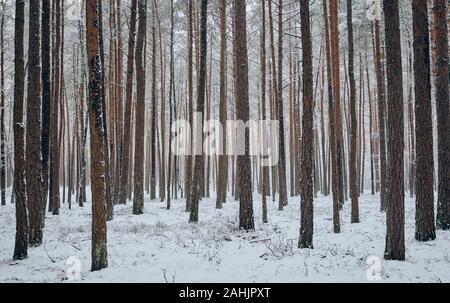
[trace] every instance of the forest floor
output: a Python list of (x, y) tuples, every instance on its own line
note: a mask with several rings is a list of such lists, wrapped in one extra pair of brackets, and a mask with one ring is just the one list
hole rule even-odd
[(116, 207), (114, 220), (108, 224), (108, 241), (109, 267), (101, 272), (90, 273), (90, 235), (91, 207), (68, 209), (66, 204), (62, 206), (61, 215), (56, 217), (48, 215), (44, 232), (45, 242), (41, 247), (29, 249), (29, 259), (19, 262), (12, 260), (15, 230), (14, 206), (10, 204), (0, 208), (0, 282), (58, 282), (67, 281), (67, 273), (80, 265), (80, 282), (285, 282), (373, 282), (377, 280), (388, 282), (450, 282), (450, 232), (438, 232), (438, 240), (422, 244), (414, 240), (414, 204), (412, 199), (407, 199), (406, 212), (406, 236), (407, 258), (405, 262), (387, 262), (383, 260), (385, 237), (385, 215), (379, 211), (379, 197), (363, 195), (361, 199), (361, 224), (349, 224), (350, 206), (348, 202), (342, 213), (342, 234), (333, 234), (331, 198), (318, 198), (315, 203), (315, 229), (313, 250), (297, 250), (300, 211), (298, 198), (293, 198), (283, 212), (279, 212), (275, 203), (270, 202), (269, 213), (270, 224), (261, 224), (261, 204), (259, 200), (255, 202), (256, 232), (248, 233), (237, 230), (238, 203), (229, 199), (223, 210), (215, 210), (215, 199), (207, 199), (200, 203), (200, 224), (189, 224), (183, 200), (173, 201), (173, 208), (168, 212), (162, 203), (146, 201), (144, 216), (132, 216), (132, 204)]

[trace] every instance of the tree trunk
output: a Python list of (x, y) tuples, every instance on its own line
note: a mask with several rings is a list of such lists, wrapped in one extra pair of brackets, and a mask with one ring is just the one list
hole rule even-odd
[(43, 197), (42, 181), (41, 142), (41, 113), (42, 107), (41, 84), (40, 36), (40, 1), (36, 0), (30, 0), (29, 29), (28, 66), (27, 116), (26, 153), (27, 191), (29, 216), (29, 242), (31, 246), (38, 246), (42, 244), (43, 236), (43, 211), (42, 213)]
[(220, 153), (219, 158), (218, 178), (217, 197), (216, 208), (221, 210), (223, 202), (225, 203), (227, 192), (228, 168), (228, 158), (226, 154), (227, 146), (227, 135), (226, 131), (227, 111), (227, 0), (221, 0), (221, 50), (220, 73), (220, 122), (223, 127), (223, 131), (219, 149)]
[[(156, 84), (157, 86), (156, 69), (156, 57), (157, 53), (156, 48), (156, 25), (155, 14), (153, 14), (152, 19), (152, 40), (153, 42), (152, 53), (152, 102), (151, 125), (152, 129), (151, 138), (152, 142), (151, 147), (151, 158), (150, 195), (150, 199), (156, 199), (156, 164), (157, 151), (157, 146), (156, 141), (158, 134), (156, 130), (157, 129), (157, 125), (156, 121), (157, 117), (157, 91)], [(163, 165), (161, 160), (160, 162), (160, 166)], [(155, 3), (155, 11), (156, 9), (156, 1)], [(161, 144), (165, 144), (162, 141)], [(163, 66), (160, 67), (163, 68)]]
[(5, 3), (6, 2), (2, 1), (2, 15), (0, 23), (0, 183), (1, 205), (4, 206), (6, 205), (6, 140), (5, 117), (5, 63), (4, 56), (5, 58), (4, 36), (5, 14)]
[(416, 186), (417, 190), (416, 203), (416, 240), (421, 241), (425, 241), (434, 240), (436, 237), (434, 215), (434, 189), (433, 184), (434, 162), (432, 150), (433, 150), (433, 128), (432, 121), (430, 51), (429, 25), (427, 1), (413, 0), (412, 5), (413, 16), (414, 56), (415, 101), (416, 100), (415, 110), (417, 151), (417, 165)]
[(283, 0), (279, 0), (278, 11), (278, 18), (279, 16), (278, 25), (278, 74), (277, 78), (278, 82), (277, 95), (277, 112), (279, 124), (279, 164), (278, 168), (279, 180), (279, 209), (282, 210), (288, 204), (287, 197), (286, 170), (286, 152), (284, 119), (283, 92)]
[[(176, 120), (176, 108), (174, 113), (175, 93), (174, 82), (174, 4), (173, 0), (171, 0), (170, 5), (171, 24), (170, 31), (170, 59), (169, 66), (170, 64), (169, 95), (169, 127), (171, 127), (173, 119), (173, 113)], [(167, 191), (166, 195), (167, 203), (166, 209), (170, 211), (171, 205), (171, 194), (172, 170), (172, 133), (169, 129), (169, 133), (168, 160), (167, 183)], [(176, 159), (177, 158), (173, 159), (174, 167), (174, 171), (176, 171)], [(174, 191), (177, 190), (175, 186)]]
[(379, 129), (380, 151), (380, 165), (381, 177), (380, 175), (381, 183), (381, 210), (384, 211), (387, 209), (387, 170), (386, 147), (386, 130), (385, 107), (386, 96), (385, 95), (386, 90), (385, 87), (385, 79), (384, 66), (382, 62), (381, 35), (381, 20), (377, 19), (375, 22), (375, 65), (377, 81), (378, 99), (378, 107)]
[(387, 133), (388, 169), (386, 174), (389, 178), (387, 185), (387, 231), (385, 257), (386, 260), (396, 260), (401, 261), (405, 260), (405, 237), (404, 230), (405, 226), (404, 189), (404, 125), (403, 102), (403, 92), (401, 50), (399, 9), (398, 0), (384, 0), (385, 29), (386, 41), (386, 60), (388, 84), (388, 105)]
[[(260, 3), (261, 9), (260, 32), (260, 55), (261, 77), (261, 120), (265, 122), (266, 118), (266, 23), (266, 15), (265, 0), (261, 0)], [(262, 223), (268, 223), (268, 217), (267, 200), (268, 192), (267, 188), (269, 180), (268, 181), (269, 173), (269, 169), (267, 165), (263, 165), (261, 168), (261, 175), (262, 173), (261, 182), (262, 206)], [(268, 147), (266, 141), (267, 143), (268, 134), (265, 126), (262, 130), (262, 155), (266, 155)]]
[(334, 96), (335, 92), (333, 89), (333, 73), (332, 69), (331, 46), (330, 31), (328, 14), (327, 1), (323, 1), (323, 14), (325, 29), (326, 48), (327, 66), (328, 96), (329, 110), (329, 135), (330, 141), (331, 165), (332, 169), (331, 173), (332, 181), (333, 210), (333, 224), (335, 233), (340, 233), (340, 198), (339, 183), (337, 151), (336, 150), (336, 122)]
[(314, 194), (313, 181), (314, 159), (314, 113), (313, 90), (313, 74), (312, 51), (309, 4), (308, 0), (300, 0), (302, 44), (303, 58), (303, 114), (302, 159), (302, 186), (301, 193), (302, 197), (301, 210), (301, 223), (299, 248), (313, 248), (313, 232), (314, 228), (313, 219), (313, 206)]
[[(204, 121), (205, 94), (206, 90), (206, 71), (207, 49), (207, 12), (208, 0), (202, 0), (201, 3), (200, 48), (200, 56), (199, 77), (197, 95), (197, 112), (202, 116), (195, 120), (202, 120), (195, 122), (194, 133), (195, 138), (192, 141), (196, 151), (195, 156), (192, 189), (187, 189), (192, 191), (190, 221), (192, 223), (198, 222), (199, 213), (199, 201), (202, 195), (202, 176), (204, 168), (204, 162), (202, 141), (202, 137), (201, 133), (203, 129)], [(198, 147), (202, 150), (197, 151)]]
[(16, 216), (16, 230), (14, 254), (13, 256), (14, 260), (22, 260), (28, 257), (28, 226), (26, 176), (25, 172), (26, 168), (25, 149), (25, 134), (24, 119), (23, 115), (24, 111), (25, 75), (24, 46), (25, 0), (20, 0), (15, 2), (15, 32), (14, 36), (15, 40), (14, 47), (15, 54), (14, 93), (14, 112), (13, 116), (14, 128), (14, 189)]
[(60, 185), (59, 181), (60, 165), (59, 140), (58, 123), (60, 100), (60, 89), (61, 81), (60, 77), (61, 73), (60, 69), (61, 55), (61, 25), (60, 0), (55, 0), (55, 44), (53, 47), (54, 81), (54, 90), (52, 94), (51, 106), (50, 133), (50, 189), (49, 212), (52, 212), (58, 215), (60, 202)]
[(449, 151), (450, 147), (450, 129), (449, 80), (448, 62), (449, 60), (448, 41), (448, 31), (446, 19), (447, 5), (445, 0), (434, 0), (435, 29), (436, 37), (436, 97), (437, 109), (438, 131), (438, 148), (439, 158), (438, 162), (439, 168), (438, 179), (439, 177), (438, 196), (437, 227), (443, 230), (450, 230), (450, 155)]
[(146, 82), (144, 62), (145, 53), (144, 52), (144, 43), (146, 35), (146, 18), (147, 12), (146, 0), (139, 0), (138, 3), (139, 21), (137, 37), (136, 52), (136, 60), (137, 96), (135, 118), (135, 150), (134, 173), (134, 191), (133, 214), (138, 215), (143, 214), (144, 206), (144, 173), (143, 166), (145, 150), (144, 151), (145, 129), (145, 88)]
[(356, 112), (356, 85), (354, 71), (354, 52), (353, 27), (352, 0), (347, 0), (347, 18), (348, 42), (349, 50), (348, 71), (350, 86), (350, 122), (351, 126), (350, 137), (350, 151), (349, 160), (350, 188), (352, 204), (351, 219), (351, 223), (360, 223), (359, 214), (359, 203), (358, 199), (359, 195), (358, 177), (356, 156), (357, 152), (357, 128), (358, 126)]
[(100, 50), (100, 33), (99, 26), (100, 10), (97, 0), (86, 0), (86, 27), (87, 49), (87, 56), (89, 68), (89, 117), (90, 131), (91, 153), (91, 172), (92, 196), (92, 271), (100, 270), (107, 267), (108, 263), (107, 256), (107, 227), (106, 222), (107, 218), (106, 171), (105, 163), (106, 163), (104, 132), (104, 115), (102, 103), (102, 99), (104, 98), (102, 84), (102, 66)]
[(125, 108), (124, 127), (123, 131), (124, 135), (123, 140), (123, 147), (121, 161), (121, 176), (119, 198), (119, 204), (126, 204), (127, 198), (127, 193), (129, 181), (129, 173), (131, 153), (131, 124), (132, 114), (133, 92), (133, 81), (135, 58), (136, 21), (137, 15), (137, 0), (132, 0), (131, 5), (130, 27), (128, 44), (127, 67)]
[[(234, 40), (235, 72), (235, 96), (237, 97), (236, 104), (237, 121), (248, 123), (249, 119), (249, 101), (248, 64), (247, 41), (246, 5), (245, 1), (235, 0), (233, 2), (234, 26)], [(239, 199), (240, 203), (239, 220), (239, 228), (245, 230), (254, 230), (253, 200), (252, 193), (251, 164), (250, 151), (250, 132), (247, 127), (244, 134), (238, 134), (237, 140), (245, 140), (242, 146), (245, 146), (245, 154), (241, 155), (237, 154), (237, 163), (239, 178)]]
[(48, 198), (49, 186), (48, 188), (49, 178), (49, 170), (50, 136), (51, 106), (51, 57), (50, 59), (51, 53), (50, 36), (51, 30), (50, 21), (51, 11), (50, 0), (43, 0), (42, 3), (42, 97), (43, 95), (42, 104), (42, 156), (43, 178), (44, 201), (43, 202), (43, 210), (44, 214)]
[(185, 183), (186, 199), (186, 212), (190, 212), (191, 208), (192, 168), (194, 158), (191, 154), (192, 150), (192, 139), (193, 131), (192, 133), (193, 119), (193, 4), (192, 0), (188, 0), (188, 37), (187, 42), (188, 56), (187, 60), (188, 62), (187, 66), (188, 78), (188, 112), (187, 114), (190, 127), (189, 134), (186, 134), (189, 139), (188, 144), (189, 151), (186, 157), (185, 177), (186, 181)]

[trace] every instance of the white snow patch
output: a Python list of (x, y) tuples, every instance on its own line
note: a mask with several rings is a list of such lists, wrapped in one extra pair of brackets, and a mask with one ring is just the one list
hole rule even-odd
[[(132, 204), (116, 207), (114, 220), (108, 223), (108, 241), (109, 267), (101, 272), (90, 273), (90, 255), (91, 207), (88, 203), (83, 209), (73, 204), (74, 210), (68, 210), (63, 204), (60, 216), (47, 216), (44, 234), (45, 242), (40, 248), (29, 248), (29, 258), (24, 261), (12, 261), (15, 233), (15, 207), (11, 204), (0, 208), (0, 282), (58, 282), (67, 281), (67, 273), (74, 266), (67, 260), (80, 260), (81, 268), (80, 282), (276, 282), (372, 282), (371, 270), (381, 270), (381, 282), (450, 282), (450, 232), (438, 232), (438, 240), (422, 244), (414, 240), (414, 201), (408, 198), (406, 206), (406, 236), (407, 258), (405, 262), (383, 261), (385, 238), (385, 214), (379, 212), (379, 197), (364, 195), (361, 199), (361, 224), (350, 225), (350, 206), (348, 202), (342, 213), (342, 234), (333, 234), (331, 198), (321, 197), (315, 201), (314, 250), (301, 250), (297, 248), (300, 215), (299, 198), (291, 198), (289, 206), (282, 212), (278, 212), (276, 203), (269, 203), (269, 224), (261, 224), (261, 205), (260, 200), (254, 202), (255, 210), (256, 231), (249, 233), (238, 230), (238, 203), (229, 199), (222, 210), (215, 210), (215, 199), (207, 199), (201, 202), (199, 214), (200, 224), (189, 224), (184, 200), (173, 201), (172, 210), (167, 211), (164, 204), (146, 200), (144, 216), (132, 216)], [(374, 257), (380, 258), (380, 269), (367, 264)]]

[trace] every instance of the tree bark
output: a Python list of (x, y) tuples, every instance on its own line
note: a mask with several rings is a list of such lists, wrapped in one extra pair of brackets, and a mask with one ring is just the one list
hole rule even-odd
[(375, 64), (377, 81), (378, 101), (379, 134), (380, 146), (380, 168), (381, 174), (380, 178), (381, 180), (380, 184), (381, 196), (381, 210), (386, 211), (387, 206), (386, 202), (387, 198), (387, 170), (386, 147), (386, 130), (385, 107), (386, 95), (384, 66), (382, 62), (381, 35), (381, 20), (375, 20)]
[[(206, 71), (207, 49), (207, 12), (208, 0), (202, 0), (201, 3), (200, 40), (200, 56), (199, 77), (197, 93), (197, 111), (201, 116), (194, 129), (202, 131), (204, 123), (205, 91), (206, 93)], [(199, 204), (202, 194), (202, 177), (204, 166), (203, 147), (201, 142), (199, 147), (197, 142), (202, 136), (197, 134), (199, 131), (193, 131), (196, 137), (200, 136), (200, 138), (195, 138), (192, 143), (197, 147), (203, 149), (195, 154), (193, 182), (192, 189), (187, 190), (192, 190), (191, 203), (190, 222), (193, 223), (198, 222), (199, 212)]]
[(60, 165), (60, 157), (58, 124), (59, 114), (61, 81), (60, 77), (61, 73), (61, 64), (60, 66), (61, 58), (61, 11), (60, 13), (61, 5), (60, 0), (55, 0), (55, 44), (53, 47), (54, 81), (55, 79), (50, 109), (51, 113), (50, 126), (50, 190), (49, 212), (52, 212), (58, 215), (60, 202), (60, 185), (59, 181)]
[(301, 210), (301, 223), (299, 248), (313, 248), (313, 233), (314, 229), (313, 218), (313, 206), (314, 194), (313, 181), (314, 159), (314, 113), (313, 90), (313, 74), (312, 47), (310, 23), (309, 0), (300, 0), (302, 44), (303, 58), (303, 124), (302, 149), (302, 186), (301, 193), (302, 197)]
[(436, 35), (436, 90), (437, 115), (438, 125), (438, 162), (439, 170), (438, 177), (439, 181), (438, 190), (437, 228), (445, 230), (450, 230), (450, 155), (449, 151), (450, 147), (450, 120), (449, 89), (449, 59), (448, 42), (447, 11), (446, 5), (450, 6), (445, 0), (434, 0), (435, 31)]
[(41, 116), (42, 106), (41, 83), (40, 37), (40, 1), (36, 0), (30, 0), (29, 29), (28, 66), (27, 115), (26, 154), (27, 189), (29, 218), (29, 242), (31, 246), (41, 246), (43, 239), (43, 216), (42, 207), (43, 203), (42, 174), (41, 149), (41, 138), (42, 134), (41, 129)]
[(219, 156), (218, 181), (216, 209), (221, 209), (224, 202), (225, 203), (227, 192), (228, 168), (228, 156), (226, 155), (227, 143), (226, 123), (227, 119), (227, 32), (227, 0), (221, 0), (221, 20), (220, 18), (221, 26), (221, 50), (220, 73), (220, 122), (224, 129), (223, 128), (222, 138), (220, 143), (221, 147), (219, 150), (221, 153)]
[(348, 58), (348, 71), (350, 86), (350, 128), (350, 148), (349, 163), (350, 185), (351, 201), (352, 199), (351, 223), (360, 223), (359, 212), (359, 192), (356, 154), (357, 156), (357, 125), (358, 127), (356, 112), (356, 86), (354, 70), (354, 52), (353, 29), (353, 23), (352, 0), (347, 0), (347, 18), (348, 40), (349, 51)]
[(387, 175), (389, 179), (387, 183), (387, 229), (385, 259), (403, 261), (405, 260), (405, 235), (404, 230), (405, 226), (404, 185), (404, 125), (403, 102), (402, 65), (400, 30), (399, 5), (398, 0), (383, 0), (384, 5), (386, 46), (386, 60), (388, 84), (387, 89), (388, 96), (387, 143), (388, 166)]
[(278, 18), (279, 16), (278, 25), (278, 74), (277, 78), (278, 82), (277, 93), (277, 112), (279, 124), (279, 163), (278, 167), (279, 181), (279, 210), (283, 210), (284, 206), (288, 205), (287, 196), (286, 171), (286, 152), (284, 119), (283, 92), (283, 35), (284, 37), (283, 28), (283, 0), (279, 0), (278, 9)]
[(417, 155), (417, 165), (416, 186), (417, 190), (416, 203), (416, 240), (421, 241), (427, 241), (436, 239), (434, 208), (434, 191), (433, 182), (434, 166), (433, 151), (433, 135), (431, 93), (431, 79), (430, 46), (428, 8), (427, 1), (413, 0), (412, 5), (413, 16), (414, 56), (415, 97), (416, 103), (415, 109), (416, 125)]
[(104, 91), (102, 87), (102, 67), (100, 49), (100, 33), (99, 26), (100, 10), (97, 0), (86, 0), (86, 25), (87, 55), (89, 70), (89, 117), (90, 131), (91, 153), (91, 172), (92, 194), (92, 265), (91, 270), (96, 271), (107, 267), (108, 263), (107, 256), (107, 227), (106, 222), (107, 218), (106, 171), (105, 160), (106, 162), (104, 134), (104, 115), (102, 102)]
[(323, 14), (325, 29), (326, 50), (327, 64), (328, 97), (329, 109), (328, 107), (329, 117), (329, 134), (330, 142), (331, 164), (332, 191), (333, 201), (333, 224), (335, 233), (340, 233), (340, 198), (339, 183), (338, 166), (337, 164), (338, 160), (336, 148), (336, 124), (335, 107), (336, 107), (334, 99), (333, 80), (332, 60), (331, 53), (331, 43), (327, 1), (323, 1)]
[[(261, 14), (260, 27), (260, 55), (261, 77), (261, 120), (264, 121), (266, 120), (266, 85), (267, 83), (266, 74), (266, 15), (265, 0), (261, 0), (260, 3)], [(268, 223), (268, 210), (267, 203), (268, 189), (267, 189), (269, 181), (268, 179), (269, 175), (269, 169), (266, 165), (261, 168), (261, 175), (262, 173), (261, 182), (262, 204), (262, 223)], [(263, 128), (262, 132), (262, 155), (266, 154), (268, 147), (266, 143), (267, 142), (268, 134), (265, 128)]]
[(186, 212), (189, 212), (191, 208), (191, 199), (192, 177), (192, 167), (194, 158), (191, 154), (192, 150), (192, 141), (193, 111), (193, 4), (192, 0), (188, 0), (188, 33), (187, 46), (188, 56), (187, 60), (188, 62), (187, 66), (188, 88), (188, 112), (187, 114), (190, 127), (189, 132), (186, 136), (191, 139), (187, 143), (189, 150), (186, 157), (185, 177), (186, 181), (185, 183), (186, 199)]
[(2, 1), (2, 15), (0, 23), (0, 91), (0, 145), (0, 183), (1, 205), (4, 206), (6, 205), (6, 140), (5, 117), (5, 54), (4, 39), (5, 17), (5, 3), (6, 2)]
[[(246, 5), (245, 1), (235, 0), (233, 2), (234, 26), (234, 34), (235, 78), (235, 88), (237, 121), (242, 121), (244, 124), (249, 122), (249, 99), (248, 64), (247, 41)], [(253, 200), (252, 193), (251, 162), (250, 153), (250, 132), (247, 127), (244, 134), (238, 134), (237, 140), (244, 140), (245, 154), (241, 155), (237, 154), (237, 163), (239, 178), (239, 199), (240, 203), (239, 220), (239, 228), (245, 230), (254, 230)]]
[(13, 115), (14, 129), (14, 189), (16, 216), (16, 230), (14, 254), (13, 256), (14, 260), (22, 260), (28, 257), (28, 226), (26, 176), (25, 172), (26, 168), (25, 147), (24, 107), (25, 79), (24, 42), (25, 5), (25, 0), (17, 0), (15, 7), (15, 20), (14, 49), (15, 55), (14, 91), (14, 111)]
[(136, 23), (137, 13), (137, 0), (132, 0), (131, 5), (130, 25), (128, 45), (127, 66), (126, 87), (125, 110), (123, 136), (123, 147), (121, 161), (121, 168), (119, 200), (119, 204), (126, 204), (127, 198), (127, 193), (129, 182), (129, 173), (131, 153), (131, 124), (132, 114), (133, 92), (133, 81), (135, 58)]
[(134, 190), (133, 213), (135, 215), (139, 215), (143, 214), (144, 206), (144, 173), (143, 166), (145, 150), (144, 151), (145, 128), (145, 102), (146, 82), (144, 62), (145, 53), (144, 52), (144, 43), (146, 35), (146, 31), (147, 5), (146, 0), (139, 0), (138, 3), (139, 21), (137, 37), (136, 52), (136, 59), (137, 96), (135, 118), (135, 150), (134, 173)]

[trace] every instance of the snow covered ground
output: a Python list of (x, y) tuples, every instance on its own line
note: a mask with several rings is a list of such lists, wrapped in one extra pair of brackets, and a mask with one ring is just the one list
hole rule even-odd
[[(422, 244), (414, 240), (414, 203), (410, 198), (407, 202), (407, 219), (406, 230), (407, 262), (387, 262), (383, 260), (385, 233), (384, 215), (379, 212), (378, 198), (366, 195), (361, 198), (361, 224), (349, 225), (350, 205), (346, 205), (342, 215), (342, 234), (333, 234), (331, 198), (318, 198), (315, 203), (315, 221), (314, 250), (297, 250), (299, 223), (299, 198), (293, 198), (285, 211), (279, 212), (275, 204), (270, 202), (269, 214), (270, 224), (261, 224), (260, 200), (255, 202), (255, 218), (257, 225), (255, 233), (247, 233), (237, 230), (238, 203), (230, 200), (221, 211), (215, 210), (214, 199), (202, 201), (200, 209), (200, 223), (196, 225), (188, 224), (188, 216), (184, 211), (184, 200), (174, 201), (172, 210), (167, 211), (161, 203), (147, 201), (144, 215), (136, 217), (131, 214), (132, 205), (116, 207), (114, 221), (108, 224), (108, 238), (109, 268), (97, 273), (90, 273), (90, 204), (83, 209), (76, 207), (70, 211), (64, 204), (59, 217), (48, 216), (44, 234), (46, 240), (42, 247), (29, 249), (29, 259), (20, 262), (12, 261), (15, 230), (14, 205), (0, 206), (0, 282), (56, 282), (67, 281), (67, 273), (76, 273), (77, 268), (81, 269), (80, 282), (288, 282), (362, 282), (375, 283), (379, 280), (389, 282), (450, 282), (450, 232), (438, 232), (438, 240)], [(78, 278), (76, 274), (68, 277)]]

